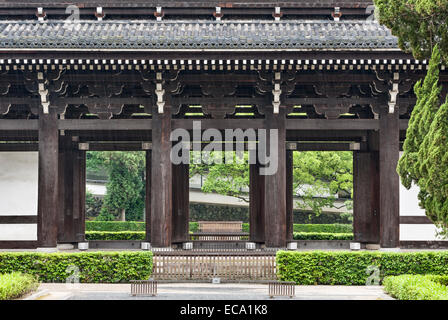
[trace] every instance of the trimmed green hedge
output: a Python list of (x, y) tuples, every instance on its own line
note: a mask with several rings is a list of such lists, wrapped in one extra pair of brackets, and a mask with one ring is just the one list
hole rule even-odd
[(86, 221), (86, 231), (141, 231), (145, 231), (145, 222), (135, 221)]
[(99, 231), (86, 231), (86, 240), (130, 240), (141, 241), (145, 240), (146, 236), (146, 232), (136, 231), (121, 231), (113, 232), (105, 231), (107, 232)]
[(397, 276), (386, 277), (383, 282), (385, 291), (393, 297), (400, 300), (448, 300), (448, 276), (426, 275), (403, 275)]
[(427, 274), (444, 275), (448, 274), (448, 252), (444, 251), (418, 252), (393, 253), (389, 252), (375, 252), (361, 251), (357, 252), (345, 251), (332, 252), (318, 251), (288, 252), (286, 251), (278, 251), (276, 257), (277, 271), (278, 279), (284, 281), (293, 281), (300, 285), (365, 285), (368, 278), (372, 276), (372, 272), (368, 272), (368, 268), (372, 266), (378, 267), (380, 272), (379, 276), (380, 280), (387, 276), (401, 275), (406, 274)]
[[(106, 232), (119, 231), (145, 231), (145, 222), (135, 221), (86, 221), (86, 231), (102, 231)], [(321, 232), (332, 233), (353, 233), (353, 226), (350, 224), (294, 224), (294, 232), (323, 233)], [(198, 222), (190, 222), (189, 227), (191, 232), (198, 232)], [(249, 223), (243, 223), (242, 228), (242, 232), (249, 232)]]
[(316, 232), (294, 232), (293, 235), (293, 239), (296, 240), (353, 240), (354, 236), (352, 233), (336, 233)]
[(30, 274), (38, 277), (39, 281), (44, 282), (65, 282), (66, 278), (73, 275), (71, 268), (76, 267), (79, 269), (79, 278), (81, 283), (111, 283), (128, 282), (132, 280), (148, 279), (152, 273), (153, 257), (151, 252), (144, 252), (92, 252), (70, 253), (45, 253), (23, 252), (0, 252), (0, 273), (5, 273), (20, 272)]
[(294, 232), (319, 233), (353, 233), (353, 225), (351, 224), (294, 224), (293, 229)]
[(20, 297), (37, 289), (39, 285), (39, 283), (36, 278), (36, 277), (28, 274), (24, 274), (17, 272), (5, 274), (0, 274), (0, 300), (10, 300), (20, 298)]
[[(123, 240), (144, 241), (146, 237), (146, 232), (134, 231), (103, 232), (101, 231), (86, 231), (86, 240)], [(314, 233), (294, 232), (293, 237), (294, 240), (353, 240), (353, 234), (349, 233)]]

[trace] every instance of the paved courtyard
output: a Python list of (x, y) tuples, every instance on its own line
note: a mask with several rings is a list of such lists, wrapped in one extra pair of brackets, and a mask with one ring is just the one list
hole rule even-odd
[[(143, 299), (152, 300), (270, 300), (268, 293), (268, 288), (267, 284), (229, 283), (214, 284), (210, 283), (193, 283), (159, 283), (158, 288), (158, 295), (155, 297), (132, 297), (130, 294), (130, 284), (79, 284), (77, 288), (76, 285), (56, 284), (40, 284), (39, 293), (27, 298), (41, 300), (139, 300)], [(296, 296), (292, 299), (299, 300), (392, 300), (391, 297), (385, 294), (381, 286), (296, 286)], [(290, 300), (290, 297), (275, 297), (274, 300)]]

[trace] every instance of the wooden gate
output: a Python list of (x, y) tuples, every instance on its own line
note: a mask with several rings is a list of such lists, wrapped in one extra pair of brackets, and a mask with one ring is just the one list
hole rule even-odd
[(264, 253), (249, 253), (235, 252), (215, 253), (193, 252), (160, 252), (154, 254), (153, 278), (161, 280), (209, 280), (213, 278), (218, 277), (224, 280), (276, 280), (276, 275), (275, 254)]

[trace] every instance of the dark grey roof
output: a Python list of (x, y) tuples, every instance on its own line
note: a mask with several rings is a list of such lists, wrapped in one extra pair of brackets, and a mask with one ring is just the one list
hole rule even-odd
[[(82, 7), (100, 6), (105, 7), (153, 7), (157, 6), (172, 7), (213, 7), (217, 6), (234, 7), (272, 7), (276, 6), (285, 7), (334, 7), (349, 8), (366, 7), (373, 4), (373, 0), (228, 0), (224, 1), (220, 0), (82, 0)], [(0, 0), (0, 7), (34, 7), (32, 8), (42, 7), (46, 8), (53, 7), (65, 7), (71, 4), (75, 5), (81, 1), (73, 0)]]
[(374, 21), (315, 21), (297, 20), (276, 22), (272, 21), (164, 21), (160, 22), (150, 21), (82, 21), (74, 23), (69, 23), (59, 20), (42, 22), (32, 21), (0, 21), (0, 48), (85, 49), (232, 49), (342, 49), (347, 50), (372, 49), (398, 49), (397, 40), (388, 29)]

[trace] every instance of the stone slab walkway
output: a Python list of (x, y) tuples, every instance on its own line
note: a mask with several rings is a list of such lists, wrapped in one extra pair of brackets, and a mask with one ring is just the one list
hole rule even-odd
[[(39, 291), (43, 293), (35, 295), (35, 300), (270, 300), (268, 293), (268, 286), (265, 284), (245, 284), (223, 283), (219, 284), (203, 283), (158, 283), (158, 295), (155, 297), (132, 297), (130, 294), (130, 284), (79, 284), (77, 288), (76, 285), (56, 284), (41, 284)], [(381, 286), (296, 286), (296, 294), (293, 300), (394, 300), (386, 294)], [(290, 300), (290, 297), (274, 297), (275, 300)]]

